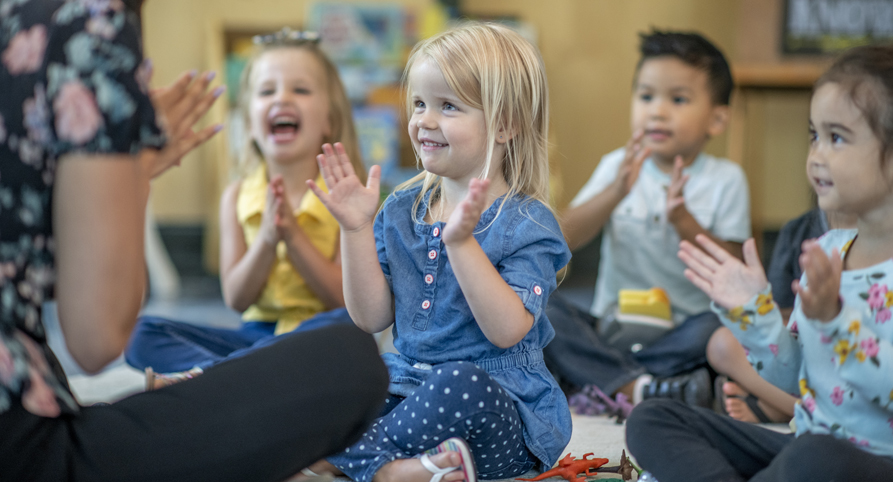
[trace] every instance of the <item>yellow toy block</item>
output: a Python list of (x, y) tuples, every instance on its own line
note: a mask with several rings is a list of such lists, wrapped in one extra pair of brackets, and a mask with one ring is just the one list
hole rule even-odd
[(619, 290), (619, 312), (622, 314), (643, 315), (668, 320), (672, 319), (669, 297), (664, 289), (656, 287), (648, 290)]

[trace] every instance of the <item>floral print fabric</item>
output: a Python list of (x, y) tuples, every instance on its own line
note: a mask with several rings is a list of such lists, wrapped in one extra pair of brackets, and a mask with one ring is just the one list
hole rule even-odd
[[(745, 347), (752, 364), (762, 377), (801, 399), (795, 410), (796, 433), (830, 434), (848, 440), (870, 452), (889, 457), (893, 456), (893, 331), (890, 315), (893, 299), (890, 288), (893, 283), (893, 260), (888, 260), (865, 269), (843, 271), (841, 278), (840, 294), (842, 302), (841, 312), (836, 318), (826, 323), (806, 318), (797, 299), (787, 328), (783, 325), (780, 312), (772, 301), (769, 289), (756, 296), (748, 304), (727, 311), (714, 307), (725, 325), (729, 327)], [(820, 238), (819, 243), (827, 253), (836, 248), (844, 255), (858, 233), (854, 230), (833, 230)], [(809, 286), (804, 275), (799, 282)]]
[(41, 319), (41, 304), (52, 297), (55, 274), (51, 209), (56, 160), (71, 152), (100, 153), (135, 153), (145, 147), (161, 147), (163, 142), (147, 92), (148, 70), (143, 62), (137, 21), (119, 0), (0, 0), (0, 113), (0, 414), (17, 402), (36, 415), (51, 417), (79, 410), (60, 367), (48, 347)]

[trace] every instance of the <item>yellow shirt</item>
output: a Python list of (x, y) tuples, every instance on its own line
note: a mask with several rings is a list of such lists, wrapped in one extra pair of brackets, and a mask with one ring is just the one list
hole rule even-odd
[[(281, 240), (277, 246), (277, 258), (263, 291), (257, 301), (243, 313), (242, 318), (247, 321), (263, 321), (278, 322), (275, 331), (276, 335), (294, 330), (305, 320), (326, 309), (322, 301), (310, 290), (305, 281), (288, 260), (285, 242)], [(312, 191), (308, 190), (295, 213), (296, 222), (323, 256), (333, 260), (337, 246), (339, 229), (338, 223)], [(244, 232), (246, 245), (250, 246), (258, 236), (266, 200), (268, 185), (266, 166), (262, 165), (242, 181), (237, 201), (237, 218)], [(315, 181), (322, 189), (328, 190), (320, 175)]]

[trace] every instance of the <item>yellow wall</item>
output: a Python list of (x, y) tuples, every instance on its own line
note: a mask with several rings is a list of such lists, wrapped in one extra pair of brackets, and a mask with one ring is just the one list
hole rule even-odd
[[(656, 28), (700, 31), (726, 53), (732, 63), (778, 63), (777, 43), (782, 0), (465, 0), (462, 9), (472, 15), (513, 15), (534, 27), (549, 76), (557, 192), (554, 197), (561, 208), (587, 180), (602, 155), (625, 143), (629, 135), (629, 107), (632, 77), (637, 59), (638, 33)], [(737, 149), (731, 149), (728, 134), (711, 141), (706, 150), (719, 156), (734, 152), (749, 174), (754, 197), (755, 228), (774, 228), (810, 206), (809, 189), (803, 179), (808, 90), (759, 90), (760, 95), (735, 95), (744, 119), (738, 128)], [(147, 2), (144, 13), (146, 52), (156, 65), (155, 85), (167, 84), (183, 69), (219, 67), (222, 60), (222, 32), (224, 28), (277, 28), (285, 24), (301, 27), (310, 0), (154, 0)], [(208, 145), (186, 160), (181, 168), (156, 181), (152, 205), (161, 223), (204, 223), (210, 227), (208, 265), (215, 266), (217, 198), (228, 174), (216, 161), (221, 143)], [(437, 0), (404, 0), (391, 2), (421, 9)]]
[[(551, 117), (557, 156), (553, 163), (560, 172), (563, 189), (555, 198), (559, 206), (565, 205), (588, 179), (602, 155), (624, 144), (630, 135), (630, 107), (632, 78), (638, 57), (639, 32), (648, 31), (652, 26), (663, 29), (699, 30), (731, 56), (735, 46), (735, 15), (738, 2), (726, 0), (551, 0), (476, 0), (464, 2), (465, 12), (482, 15), (514, 14), (535, 27), (550, 83)], [(725, 154), (724, 136), (708, 145), (708, 151), (718, 154)]]

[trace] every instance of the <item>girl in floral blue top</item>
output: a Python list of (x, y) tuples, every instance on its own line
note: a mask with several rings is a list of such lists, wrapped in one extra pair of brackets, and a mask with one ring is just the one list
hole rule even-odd
[[(143, 62), (138, 20), (138, 0), (0, 0), (0, 355), (0, 481), (282, 481), (320, 457), (342, 449), (373, 417), (387, 381), (375, 344), (369, 335), (338, 328), (295, 338), (211, 369), (202, 378), (101, 406), (79, 407), (47, 342), (41, 319), (41, 303), (55, 296), (66, 343), (77, 364), (94, 373), (121, 354), (141, 306), (146, 278), (143, 245), (146, 205), (151, 179), (177, 164), (184, 154), (219, 131), (220, 125), (194, 131), (193, 126), (223, 91), (208, 89), (211, 75), (184, 74), (172, 86), (148, 93), (148, 65)], [(231, 390), (236, 379), (241, 390)]]
[[(310, 184), (341, 225), (346, 307), (356, 324), (368, 332), (379, 332), (393, 325), (396, 353), (384, 355), (390, 374), (390, 397), (382, 415), (356, 444), (313, 469), (339, 470), (358, 481), (470, 480), (515, 477), (538, 465), (551, 466), (569, 441), (571, 426), (567, 401), (543, 363), (542, 349), (555, 334), (544, 313), (545, 301), (556, 286), (556, 273), (571, 257), (555, 218), (548, 207), (547, 112), (546, 81), (542, 61), (535, 47), (507, 28), (489, 24), (468, 24), (422, 42), (414, 48), (405, 71), (410, 139), (425, 171), (387, 199), (377, 215), (380, 171), (373, 166), (366, 188), (356, 178), (342, 147), (326, 145), (319, 161), (329, 193)], [(442, 452), (430, 458), (425, 451)]]
[(811, 142), (806, 174), (818, 195), (819, 208), (856, 216), (857, 230), (832, 230), (816, 241), (805, 241), (800, 259), (804, 274), (792, 287), (797, 296), (789, 323), (785, 327), (751, 239), (744, 245), (744, 264), (705, 238), (698, 239), (702, 249), (683, 241), (679, 256), (687, 265), (686, 276), (713, 299), (715, 310), (745, 347), (756, 370), (771, 383), (788, 392), (801, 394), (794, 416), (795, 435), (783, 435), (744, 423), (664, 403), (644, 404), (634, 411), (627, 425), (628, 446), (639, 462), (662, 482), (681, 480), (729, 481), (734, 480), (889, 480), (893, 471), (893, 290), (893, 125), (893, 47), (862, 47), (847, 52), (817, 82), (811, 102), (810, 123)]

